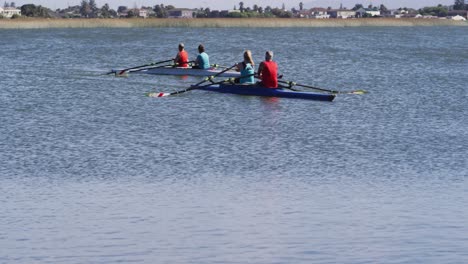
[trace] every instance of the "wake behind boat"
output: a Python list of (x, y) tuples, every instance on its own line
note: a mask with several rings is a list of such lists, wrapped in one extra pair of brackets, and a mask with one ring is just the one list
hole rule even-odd
[(209, 76), (232, 77), (239, 77), (240, 73), (232, 70), (226, 71), (222, 71), (224, 70), (216, 68), (204, 69), (186, 68), (178, 67), (166, 66), (164, 67), (159, 67), (143, 69), (133, 70), (123, 71), (125, 70), (112, 70), (111, 73), (116, 73), (114, 74), (119, 75), (123, 72), (134, 74), (140, 74), (161, 75), (165, 75), (186, 76), (202, 76), (206, 77)]

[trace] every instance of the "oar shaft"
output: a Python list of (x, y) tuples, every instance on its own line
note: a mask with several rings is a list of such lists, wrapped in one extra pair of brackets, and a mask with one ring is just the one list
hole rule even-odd
[(148, 93), (147, 96), (152, 97), (164, 97), (168, 96), (175, 95), (187, 92), (192, 90), (201, 88), (209, 86), (214, 85), (220, 84), (225, 82), (228, 80), (225, 80), (221, 81), (199, 86), (201, 85), (198, 84), (194, 85), (183, 90), (180, 90), (169, 93), (159, 92), (161, 93)]
[(289, 85), (290, 87), (294, 86), (298, 86), (306, 88), (308, 88), (320, 91), (328, 92), (334, 94), (364, 94), (368, 92), (364, 90), (345, 91), (340, 91), (328, 89), (307, 85), (302, 84), (298, 84), (294, 82), (289, 81), (285, 81), (279, 80), (280, 83), (283, 83)]
[(141, 68), (151, 66), (157, 65), (159, 64), (168, 62), (173, 61), (173, 59), (169, 59), (171, 60), (160, 61), (139, 66), (132, 67), (124, 69), (118, 72), (117, 74), (121, 75), (122, 74), (130, 70), (138, 69)]
[(229, 67), (218, 73), (212, 76), (206, 78), (200, 82), (194, 85), (195, 86), (197, 86), (207, 81), (211, 80), (220, 75), (230, 70), (236, 66), (237, 65), (232, 65), (234, 66)]
[(217, 77), (223, 73), (235, 67), (237, 65), (234, 65), (212, 76), (208, 77), (196, 84), (183, 90), (176, 91), (169, 93), (151, 93), (147, 94), (147, 96), (154, 97), (162, 97), (174, 95), (183, 93), (196, 89), (212, 85), (220, 84), (225, 82), (229, 80), (229, 79), (217, 82), (212, 82), (212, 83), (201, 86), (200, 85), (206, 81), (210, 81)]

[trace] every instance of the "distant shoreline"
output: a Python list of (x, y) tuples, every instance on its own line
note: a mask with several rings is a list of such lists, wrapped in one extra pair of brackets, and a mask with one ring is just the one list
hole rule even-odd
[(165, 19), (149, 18), (145, 19), (141, 18), (129, 19), (28, 19), (0, 19), (0, 29), (36, 29), (59, 28), (141, 28), (145, 27), (152, 28), (182, 27), (193, 28), (240, 28), (245, 27), (250, 28), (272, 28), (295, 27), (394, 27), (417, 26), (468, 26), (468, 22), (445, 19), (397, 18), (371, 18), (349, 19), (301, 19), (295, 18), (291, 19), (283, 18), (223, 18), (191, 19)]

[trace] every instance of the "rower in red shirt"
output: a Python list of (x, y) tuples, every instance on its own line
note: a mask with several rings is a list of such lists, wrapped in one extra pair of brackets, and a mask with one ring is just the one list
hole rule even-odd
[(265, 55), (265, 61), (261, 62), (259, 66), (258, 71), (259, 77), (261, 80), (260, 84), (264, 87), (269, 88), (278, 88), (277, 71), (278, 68), (276, 62), (272, 61), (273, 57), (273, 52), (271, 51), (267, 51)]
[(188, 57), (189, 57), (187, 52), (184, 49), (184, 45), (183, 43), (179, 43), (178, 50), (179, 48), (179, 51), (176, 56), (174, 60), (174, 63), (175, 61), (177, 67), (184, 67), (184, 68), (188, 67), (188, 61), (189, 63)]

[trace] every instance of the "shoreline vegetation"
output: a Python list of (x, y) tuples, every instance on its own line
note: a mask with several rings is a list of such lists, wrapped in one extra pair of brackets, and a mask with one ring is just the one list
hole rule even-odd
[(165, 19), (156, 18), (110, 19), (41, 19), (36, 18), (32, 19), (0, 20), (0, 29), (37, 29), (60, 28), (166, 28), (174, 27), (179, 28), (272, 28), (295, 27), (395, 27), (418, 26), (468, 26), (468, 22), (445, 19), (397, 18), (377, 18), (339, 19), (325, 19), (269, 18), (215, 19), (217, 18), (195, 19), (165, 18)]

